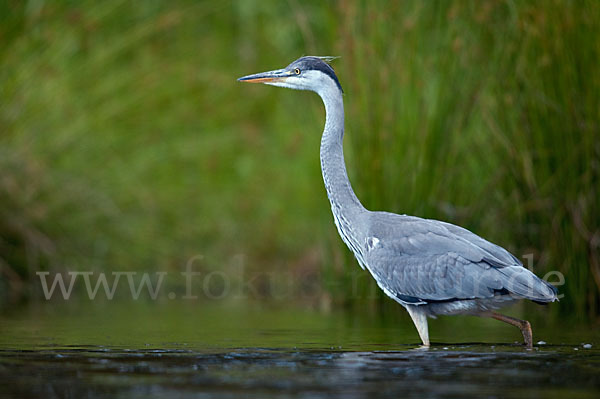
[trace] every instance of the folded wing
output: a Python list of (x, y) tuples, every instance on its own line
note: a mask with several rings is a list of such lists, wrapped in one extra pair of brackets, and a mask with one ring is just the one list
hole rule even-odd
[(369, 270), (379, 285), (388, 295), (401, 302), (411, 304), (423, 304), (434, 302), (484, 298), (508, 294), (541, 302), (550, 302), (556, 299), (556, 289), (548, 283), (540, 279), (527, 269), (508, 251), (479, 237), (467, 230), (447, 223), (411, 217), (403, 220), (396, 224), (374, 224), (366, 240), (364, 260)]

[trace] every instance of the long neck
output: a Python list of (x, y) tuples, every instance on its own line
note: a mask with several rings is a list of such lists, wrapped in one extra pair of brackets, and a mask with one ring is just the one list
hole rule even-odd
[(361, 213), (366, 211), (356, 196), (349, 181), (345, 165), (343, 151), (344, 117), (343, 99), (340, 91), (335, 87), (331, 87), (319, 93), (324, 103), (326, 111), (326, 122), (321, 142), (320, 153), (321, 166), (324, 182), (337, 225), (339, 217), (351, 221)]

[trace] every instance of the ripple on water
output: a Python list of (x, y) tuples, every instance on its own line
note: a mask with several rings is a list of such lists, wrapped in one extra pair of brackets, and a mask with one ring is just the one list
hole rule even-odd
[(243, 348), (221, 352), (178, 349), (114, 349), (102, 347), (70, 348), (16, 351), (6, 350), (0, 352), (0, 381), (13, 395), (21, 397), (79, 397), (134, 396), (155, 397), (176, 396), (185, 397), (202, 392), (218, 397), (233, 397), (241, 392), (250, 397), (308, 396), (313, 397), (369, 397), (373, 395), (396, 397), (447, 397), (457, 395), (461, 397), (497, 397), (500, 391), (503, 397), (517, 397), (542, 394), (547, 397), (576, 394), (580, 397), (592, 397), (600, 387), (600, 353), (592, 348), (575, 352), (572, 345), (545, 345), (528, 352), (514, 345), (471, 345), (435, 346), (429, 350), (415, 349), (398, 351), (282, 350), (275, 348)]

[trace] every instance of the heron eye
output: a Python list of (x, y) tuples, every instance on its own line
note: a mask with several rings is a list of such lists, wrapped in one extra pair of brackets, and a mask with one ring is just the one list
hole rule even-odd
[(294, 72), (296, 75), (300, 75), (301, 72), (300, 69), (296, 68), (295, 67)]

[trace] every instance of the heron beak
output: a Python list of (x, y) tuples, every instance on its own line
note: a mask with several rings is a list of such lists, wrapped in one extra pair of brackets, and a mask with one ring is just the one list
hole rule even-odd
[(245, 76), (237, 79), (237, 80), (242, 82), (257, 83), (264, 83), (279, 82), (292, 75), (293, 75), (293, 72), (282, 69), (271, 71)]

